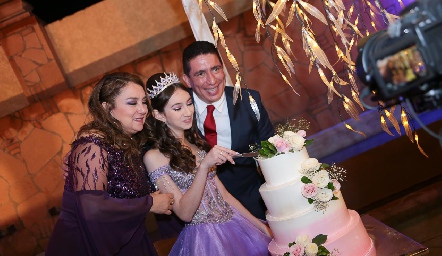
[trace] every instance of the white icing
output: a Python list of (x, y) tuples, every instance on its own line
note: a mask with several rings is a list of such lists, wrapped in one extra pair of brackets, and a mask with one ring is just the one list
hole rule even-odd
[(305, 160), (309, 158), (306, 148), (304, 147), (301, 151), (292, 153), (287, 153), (276, 156), (268, 159), (258, 158), (258, 162), (260, 166), (265, 179), (268, 186), (277, 186), (293, 180), (301, 178), (301, 173), (299, 172), (301, 163)]

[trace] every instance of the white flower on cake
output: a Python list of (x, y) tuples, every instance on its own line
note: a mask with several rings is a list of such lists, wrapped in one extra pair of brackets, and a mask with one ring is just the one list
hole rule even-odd
[(301, 168), (300, 172), (303, 174), (305, 174), (309, 172), (310, 171), (315, 171), (319, 169), (321, 164), (319, 162), (316, 158), (310, 158), (306, 160), (301, 164)]
[(320, 171), (314, 174), (312, 178), (312, 183), (318, 187), (323, 188), (327, 186), (329, 184), (330, 180), (328, 173), (326, 170), (320, 170)]
[(344, 178), (345, 170), (334, 165), (330, 166), (327, 164), (320, 164), (316, 158), (309, 158), (302, 163), (300, 173), (304, 175), (301, 180), (304, 184), (301, 189), (301, 194), (307, 199), (310, 204), (313, 204), (316, 211), (325, 211), (328, 205), (331, 200), (337, 200), (341, 186), (338, 180), (343, 180)]
[(322, 202), (329, 202), (334, 196), (334, 194), (332, 190), (327, 188), (319, 188), (316, 197), (316, 199)]
[(260, 146), (254, 145), (250, 146), (251, 151), (258, 151), (259, 148), (259, 156), (263, 158), (271, 158), (271, 157), (290, 152), (296, 152), (301, 151), (303, 147), (307, 146), (311, 144), (312, 140), (305, 140), (306, 133), (304, 129), (309, 129), (309, 124), (305, 119), (299, 120), (297, 125), (292, 124), (288, 122), (285, 124), (281, 124), (276, 127), (276, 134), (272, 137), (267, 140), (261, 142)]
[(311, 242), (310, 237), (309, 238), (308, 234), (301, 234), (296, 237), (295, 243), (303, 247), (304, 247), (309, 243)]
[(316, 255), (318, 252), (318, 246), (314, 243), (309, 243), (305, 248), (305, 254), (308, 256), (316, 256)]
[(283, 139), (285, 139), (289, 144), (291, 148), (295, 151), (299, 151), (304, 147), (305, 141), (304, 137), (306, 136), (306, 132), (303, 130), (301, 130), (296, 133), (295, 133), (291, 131), (285, 131), (283, 135)]
[(292, 243), (289, 243), (289, 251), (283, 254), (286, 256), (335, 256), (339, 255), (339, 251), (335, 249), (330, 253), (327, 248), (323, 246), (327, 239), (327, 235), (320, 234), (311, 240), (307, 234), (301, 234), (296, 237), (296, 241)]

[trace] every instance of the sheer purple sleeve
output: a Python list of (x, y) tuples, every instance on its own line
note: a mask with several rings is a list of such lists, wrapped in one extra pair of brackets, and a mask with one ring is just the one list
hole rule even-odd
[(107, 186), (108, 178), (107, 180), (108, 169), (107, 152), (102, 148), (93, 142), (89, 142), (80, 145), (71, 152), (71, 162), (70, 166), (73, 177), (74, 187), (74, 191), (93, 190), (107, 190)]
[[(145, 235), (145, 227), (144, 225), (145, 219), (152, 205), (153, 201), (150, 195), (141, 198), (129, 199), (119, 199), (110, 197), (105, 191), (87, 191), (76, 197), (79, 219), (83, 223), (79, 226), (83, 234), (87, 234), (88, 240), (87, 242), (91, 244), (89, 250), (97, 249), (100, 255), (131, 255), (134, 248), (138, 246)], [(91, 251), (92, 255), (96, 255)]]

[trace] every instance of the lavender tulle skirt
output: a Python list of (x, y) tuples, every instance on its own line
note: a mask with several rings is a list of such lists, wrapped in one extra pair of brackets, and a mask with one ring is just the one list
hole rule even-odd
[(227, 255), (232, 256), (266, 256), (270, 255), (268, 251), (268, 245), (272, 239), (258, 229), (244, 217), (234, 210), (234, 214), (232, 220), (224, 223), (219, 224), (209, 223), (197, 225), (192, 225), (186, 226), (180, 234), (169, 255), (173, 256), (178, 255), (190, 255), (195, 256), (200, 255), (223, 256)]

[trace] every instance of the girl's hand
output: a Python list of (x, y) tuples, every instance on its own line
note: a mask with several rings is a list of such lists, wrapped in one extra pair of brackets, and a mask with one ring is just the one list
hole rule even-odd
[(215, 145), (207, 154), (204, 158), (200, 164), (200, 166), (208, 169), (212, 166), (216, 165), (220, 165), (228, 161), (233, 164), (235, 164), (235, 163), (232, 157), (233, 155), (237, 155), (238, 153), (230, 149), (221, 146)]

